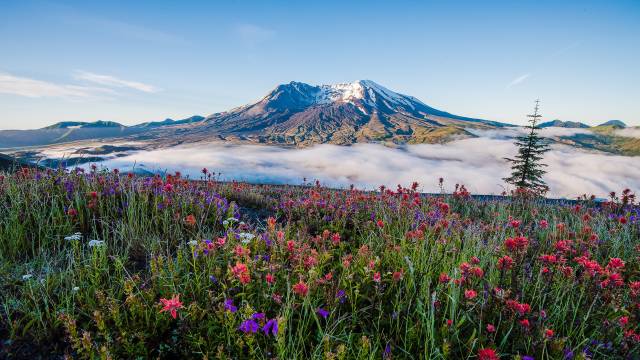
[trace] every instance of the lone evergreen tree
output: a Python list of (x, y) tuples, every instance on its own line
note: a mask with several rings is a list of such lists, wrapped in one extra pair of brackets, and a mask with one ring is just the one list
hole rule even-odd
[(515, 143), (518, 148), (518, 154), (513, 158), (505, 158), (511, 165), (512, 171), (511, 176), (503, 179), (504, 181), (517, 187), (518, 190), (525, 190), (540, 195), (548, 191), (548, 187), (542, 177), (547, 172), (543, 169), (547, 165), (540, 162), (543, 158), (543, 154), (549, 150), (549, 146), (545, 139), (537, 135), (537, 131), (541, 128), (536, 125), (542, 116), (539, 113), (539, 100), (536, 100), (533, 114), (527, 115), (529, 119), (528, 131), (527, 135), (517, 137)]

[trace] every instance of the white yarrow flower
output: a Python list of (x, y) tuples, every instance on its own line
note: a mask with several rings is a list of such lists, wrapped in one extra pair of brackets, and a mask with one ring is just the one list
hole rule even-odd
[(254, 234), (248, 233), (240, 233), (239, 236), (243, 244), (248, 244), (255, 236)]
[(197, 246), (198, 242), (196, 240), (192, 240), (187, 243), (191, 246)]
[(27, 280), (33, 277), (32, 276), (31, 274), (26, 274), (22, 276), (22, 277), (23, 280)]
[(77, 233), (64, 237), (64, 240), (69, 241), (76, 241), (81, 240), (82, 236), (82, 234), (80, 233)]
[(96, 239), (88, 241), (88, 246), (90, 247), (103, 246), (105, 245), (105, 241), (101, 240), (94, 240)]
[(76, 286), (77, 287), (73, 287), (72, 291), (75, 292), (79, 291), (80, 289), (80, 288)]

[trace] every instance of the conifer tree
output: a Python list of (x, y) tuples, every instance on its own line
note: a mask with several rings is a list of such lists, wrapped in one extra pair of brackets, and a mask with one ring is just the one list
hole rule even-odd
[(539, 100), (536, 100), (533, 114), (527, 115), (529, 119), (529, 124), (526, 128), (529, 134), (517, 137), (515, 143), (518, 148), (518, 154), (513, 158), (505, 158), (511, 165), (512, 175), (502, 180), (517, 187), (518, 190), (526, 190), (541, 195), (548, 191), (548, 187), (542, 177), (546, 172), (544, 169), (547, 165), (542, 163), (543, 154), (549, 150), (549, 146), (546, 140), (538, 135), (538, 121), (543, 116), (539, 114)]

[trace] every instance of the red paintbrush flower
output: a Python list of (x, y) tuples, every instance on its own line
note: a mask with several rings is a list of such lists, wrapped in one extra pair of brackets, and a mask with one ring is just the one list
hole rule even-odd
[(194, 226), (196, 223), (196, 219), (194, 215), (188, 215), (185, 219), (185, 223), (189, 225), (190, 226)]
[(470, 300), (475, 298), (477, 296), (477, 292), (476, 291), (472, 289), (467, 289), (469, 290), (465, 290), (464, 294), (465, 298)]
[(308, 285), (301, 280), (296, 284), (293, 287), (293, 291), (298, 295), (303, 297), (307, 295), (309, 290), (309, 289)]
[(488, 348), (483, 348), (478, 351), (478, 359), (481, 360), (498, 360), (499, 358), (494, 349)]
[(174, 319), (177, 317), (177, 310), (183, 307), (182, 301), (181, 303), (179, 299), (179, 294), (178, 294), (169, 299), (161, 298), (160, 301), (162, 303), (163, 307), (160, 311), (160, 313), (167, 311), (169, 311), (171, 315)]

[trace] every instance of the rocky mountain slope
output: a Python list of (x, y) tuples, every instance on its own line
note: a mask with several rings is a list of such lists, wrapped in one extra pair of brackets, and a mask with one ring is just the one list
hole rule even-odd
[(202, 125), (208, 132), (215, 133), (221, 138), (227, 140), (245, 140), (260, 143), (303, 146), (320, 143), (330, 143), (344, 145), (363, 142), (404, 143), (425, 143), (444, 142), (454, 137), (465, 137), (472, 136), (464, 128), (493, 128), (507, 126), (501, 123), (459, 116), (435, 109), (413, 97), (397, 93), (369, 80), (362, 80), (351, 83), (315, 86), (297, 82), (280, 85), (256, 103), (240, 107), (227, 112), (218, 113), (208, 116)]

